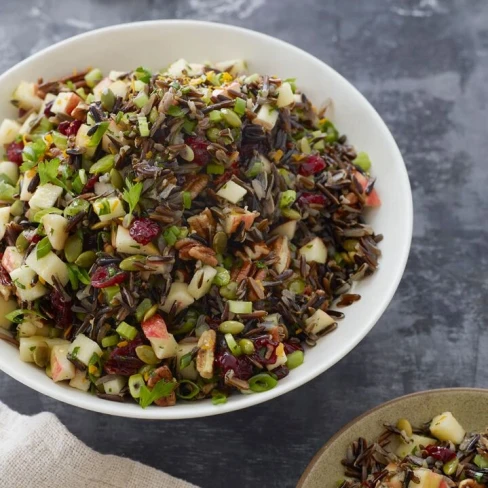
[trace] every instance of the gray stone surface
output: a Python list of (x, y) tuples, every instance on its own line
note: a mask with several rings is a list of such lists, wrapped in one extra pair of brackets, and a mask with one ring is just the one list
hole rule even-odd
[(327, 1), (203, 0), (90, 0), (85, 2), (70, 0), (0, 0), (0, 71), (5, 70), (33, 52), (85, 30), (121, 22), (166, 18), (190, 18), (222, 21), (255, 29), (294, 43), (334, 66), (366, 95), (389, 125), (404, 155), (413, 188), (415, 211), (414, 240), (405, 276), (392, 303), (372, 332), (355, 350), (325, 374), (297, 390), (268, 403), (240, 412), (196, 421), (150, 422), (113, 418), (73, 408), (37, 394), (0, 373), (0, 399), (24, 414), (47, 410), (56, 413), (73, 433), (98, 451), (131, 457), (205, 487), (293, 486), (315, 451), (340, 427), (366, 409), (401, 394), (429, 388), (459, 386), (488, 387), (487, 367), (488, 330), (486, 326), (488, 262), (486, 218), (488, 207), (486, 192), (488, 185), (487, 156), (488, 3), (484, 0), (410, 0)]

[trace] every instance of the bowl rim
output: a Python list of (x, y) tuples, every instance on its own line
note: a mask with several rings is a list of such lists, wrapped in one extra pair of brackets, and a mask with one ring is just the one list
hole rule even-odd
[(363, 105), (367, 106), (371, 119), (375, 121), (379, 129), (389, 140), (392, 156), (401, 163), (398, 169), (402, 177), (402, 184), (405, 185), (406, 197), (404, 202), (405, 212), (404, 226), (406, 238), (399, 250), (398, 265), (390, 278), (389, 290), (379, 300), (369, 320), (369, 326), (364, 328), (354, 341), (349, 342), (338, 354), (332, 354), (327, 362), (322, 363), (313, 369), (295, 377), (290, 377), (286, 383), (277, 388), (255, 395), (244, 395), (237, 401), (231, 401), (217, 407), (210, 403), (191, 405), (192, 409), (180, 411), (176, 406), (170, 409), (152, 408), (145, 409), (126, 403), (98, 402), (90, 395), (80, 398), (67, 391), (67, 387), (58, 388), (55, 384), (49, 386), (41, 385), (27, 375), (17, 373), (15, 366), (3, 363), (0, 356), (0, 369), (18, 381), (40, 393), (73, 406), (101, 413), (131, 418), (151, 419), (162, 420), (196, 418), (222, 414), (260, 404), (294, 390), (307, 383), (333, 366), (355, 348), (372, 329), (384, 312), (395, 294), (405, 270), (410, 250), (413, 230), (413, 204), (411, 187), (405, 163), (395, 140), (386, 124), (373, 106), (355, 86), (328, 64), (302, 49), (278, 38), (246, 28), (216, 22), (181, 19), (163, 19), (146, 21), (130, 22), (112, 25), (92, 30), (64, 39), (37, 52), (16, 64), (0, 75), (0, 84), (17, 70), (23, 68), (37, 58), (47, 55), (61, 47), (102, 34), (113, 33), (127, 29), (139, 29), (147, 27), (158, 27), (162, 29), (166, 26), (177, 25), (187, 28), (199, 26), (219, 30), (230, 34), (235, 33), (254, 37), (297, 54), (307, 59), (312, 63), (328, 71), (356, 95)]
[(340, 438), (344, 433), (367, 417), (385, 408), (402, 402), (408, 399), (431, 394), (448, 394), (453, 392), (460, 393), (480, 393), (488, 396), (488, 390), (483, 388), (469, 387), (452, 387), (448, 388), (444, 388), (424, 390), (400, 396), (380, 404), (370, 409), (351, 420), (330, 438), (315, 454), (298, 481), (296, 488), (303, 488), (311, 472), (324, 454), (338, 438)]

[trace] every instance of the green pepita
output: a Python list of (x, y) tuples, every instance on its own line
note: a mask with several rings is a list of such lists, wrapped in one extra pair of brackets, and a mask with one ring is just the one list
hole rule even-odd
[(123, 260), (119, 265), (120, 269), (124, 271), (140, 271), (142, 266), (146, 265), (147, 257), (142, 255), (133, 255)]
[(20, 233), (16, 240), (16, 244), (15, 242), (16, 247), (19, 252), (24, 252), (29, 246), (29, 241), (28, 241), (23, 233)]
[(148, 320), (153, 316), (155, 315), (158, 309), (158, 304), (155, 304), (146, 312), (144, 316), (143, 321), (147, 321)]
[(219, 327), (219, 331), (224, 334), (228, 333), (233, 334), (237, 334), (241, 333), (244, 329), (245, 326), (241, 322), (230, 320), (221, 323)]
[(75, 262), (82, 252), (83, 242), (81, 238), (77, 235), (73, 235), (67, 238), (64, 250), (66, 260), (70, 263)]
[(135, 351), (138, 358), (146, 364), (152, 365), (159, 364), (160, 360), (155, 354), (151, 346), (145, 345), (141, 345), (136, 347)]
[(212, 246), (214, 250), (217, 254), (223, 254), (227, 248), (227, 245), (228, 241), (227, 234), (224, 232), (220, 231), (215, 234), (215, 235), (213, 239)]
[(83, 268), (90, 268), (94, 263), (97, 257), (95, 252), (93, 251), (86, 251), (82, 253), (81, 253), (75, 261), (75, 264)]
[(116, 189), (121, 190), (123, 189), (124, 185), (124, 181), (119, 171), (114, 168), (110, 170), (110, 179), (111, 183)]
[(223, 108), (222, 110), (221, 108), (221, 113), (224, 120), (227, 124), (233, 127), (240, 127), (242, 124), (242, 122), (238, 115), (232, 110), (231, 109)]

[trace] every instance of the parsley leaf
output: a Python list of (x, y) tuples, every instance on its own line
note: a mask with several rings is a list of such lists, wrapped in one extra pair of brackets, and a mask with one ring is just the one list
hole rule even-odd
[(145, 385), (141, 386), (140, 395), (140, 404), (143, 409), (150, 405), (155, 401), (161, 398), (169, 396), (174, 390), (177, 386), (177, 381), (169, 382), (164, 380), (160, 380), (154, 387), (151, 391)]
[(139, 201), (142, 192), (143, 186), (142, 181), (135, 184), (131, 183), (127, 177), (126, 181), (126, 185), (127, 189), (124, 189), (123, 195), (123, 199), (129, 204), (130, 210), (129, 214), (132, 214)]
[(58, 177), (58, 171), (60, 164), (60, 160), (56, 158), (45, 162), (40, 162), (38, 166), (40, 180), (41, 186), (47, 183), (51, 183), (61, 187), (66, 191), (69, 191), (67, 187)]
[(25, 319), (25, 315), (34, 315), (39, 317), (43, 319), (46, 319), (46, 317), (40, 313), (34, 310), (22, 309), (18, 309), (5, 315), (5, 318), (12, 322), (17, 323), (22, 323)]
[(41, 137), (35, 141), (27, 144), (24, 148), (22, 154), (23, 163), (20, 167), (20, 170), (24, 172), (36, 166), (38, 162), (44, 155), (48, 148), (47, 145)]

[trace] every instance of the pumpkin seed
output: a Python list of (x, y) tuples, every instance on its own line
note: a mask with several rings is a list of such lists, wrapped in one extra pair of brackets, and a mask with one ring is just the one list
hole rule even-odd
[(227, 124), (233, 127), (240, 127), (242, 124), (242, 122), (238, 115), (232, 110), (230, 109), (224, 108), (220, 110), (223, 118)]
[(93, 251), (86, 251), (81, 254), (78, 257), (75, 261), (75, 264), (83, 268), (90, 268), (94, 263), (97, 257), (95, 252)]
[(230, 320), (221, 323), (219, 327), (219, 331), (224, 334), (228, 333), (233, 334), (238, 334), (243, 331), (245, 326), (241, 322)]
[(223, 254), (225, 251), (227, 247), (228, 240), (227, 236), (225, 232), (220, 231), (215, 234), (215, 235), (213, 239), (212, 246), (214, 250), (217, 254)]
[(67, 238), (64, 250), (66, 260), (70, 263), (75, 262), (82, 252), (83, 244), (81, 238), (77, 235), (73, 235)]
[(155, 354), (151, 346), (145, 345), (141, 345), (136, 347), (135, 351), (138, 358), (146, 364), (152, 365), (159, 364), (160, 360)]
[(29, 246), (29, 241), (28, 241), (23, 233), (20, 233), (16, 240), (16, 244), (15, 242), (16, 247), (19, 252), (24, 252)]
[(124, 185), (124, 181), (120, 173), (120, 172), (113, 168), (110, 172), (110, 179), (111, 183), (116, 189), (121, 190), (123, 189)]
[(133, 255), (121, 261), (119, 265), (120, 269), (124, 271), (141, 271), (141, 265), (144, 266), (147, 260), (147, 257), (142, 255)]
[(148, 320), (153, 316), (155, 315), (158, 309), (158, 304), (155, 304), (146, 312), (144, 316), (143, 321), (147, 321)]

